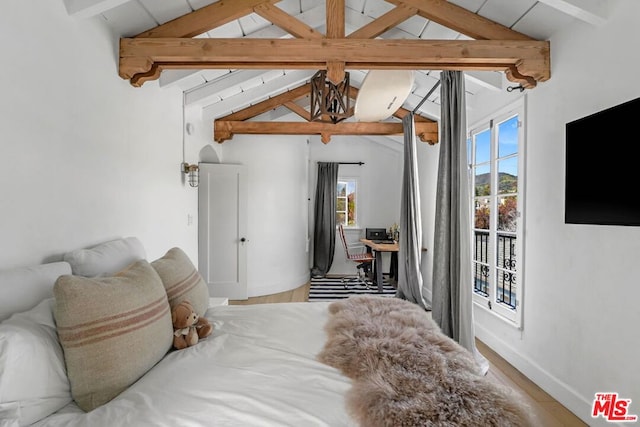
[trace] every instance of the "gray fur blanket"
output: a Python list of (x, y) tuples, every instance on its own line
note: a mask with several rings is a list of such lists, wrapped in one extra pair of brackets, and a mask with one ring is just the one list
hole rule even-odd
[(353, 386), (346, 395), (348, 412), (364, 427), (388, 426), (529, 426), (534, 425), (528, 408), (516, 393), (481, 375), (475, 361), (469, 352), (444, 334), (418, 305), (395, 298), (387, 298), (366, 295), (353, 297), (329, 304), (330, 319), (325, 327), (328, 336), (326, 344), (318, 356), (318, 360), (338, 369), (353, 381)]

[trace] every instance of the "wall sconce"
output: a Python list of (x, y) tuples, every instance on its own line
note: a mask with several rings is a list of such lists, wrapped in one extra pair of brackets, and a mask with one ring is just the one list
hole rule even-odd
[(186, 163), (182, 163), (182, 172), (187, 174), (187, 181), (191, 187), (198, 187), (199, 183), (199, 168), (197, 164), (191, 164)]
[(194, 129), (193, 125), (190, 123), (186, 123), (185, 112), (185, 101), (186, 95), (183, 91), (182, 106), (182, 157), (183, 161), (181, 165), (182, 174), (183, 173), (187, 175), (187, 181), (190, 186), (195, 188), (199, 186), (199, 168), (198, 164), (190, 164), (185, 161), (185, 132), (191, 135)]

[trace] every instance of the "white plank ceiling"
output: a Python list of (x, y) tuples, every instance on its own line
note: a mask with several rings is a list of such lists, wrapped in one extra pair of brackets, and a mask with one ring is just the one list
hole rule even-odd
[[(201, 107), (204, 119), (211, 120), (241, 109), (308, 82), (314, 72), (307, 70), (164, 70), (159, 80), (160, 87), (178, 86), (184, 91), (186, 105)], [(539, 40), (547, 40), (556, 32), (575, 20), (580, 20), (592, 25), (602, 25), (616, 0), (449, 0), (453, 3), (470, 11)], [(215, 2), (211, 0), (64, 0), (68, 13), (78, 19), (101, 16), (118, 36), (130, 37)], [(214, 38), (218, 37), (285, 38), (292, 36), (256, 14), (252, 13), (199, 36)], [(416, 15), (383, 34), (380, 38), (427, 39), (462, 39), (467, 38), (455, 31)], [(393, 5), (383, 0), (346, 0), (345, 25), (347, 34), (359, 28), (392, 9)], [(325, 2), (321, 0), (282, 0), (275, 5), (323, 34), (325, 30)], [(500, 91), (510, 85), (499, 72), (466, 72), (466, 88), (469, 98), (482, 91)], [(412, 90), (403, 107), (413, 111), (439, 79), (439, 71), (417, 70)], [(440, 119), (439, 91), (435, 90), (418, 112), (434, 119)], [(350, 74), (351, 86), (359, 87), (368, 70), (348, 70)]]

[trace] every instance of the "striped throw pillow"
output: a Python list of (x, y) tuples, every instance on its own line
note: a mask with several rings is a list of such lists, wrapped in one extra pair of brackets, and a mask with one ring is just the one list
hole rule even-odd
[(164, 287), (159, 276), (146, 260), (139, 260), (111, 277), (90, 278), (68, 275), (60, 276), (54, 285), (55, 307), (55, 316), (58, 335), (63, 350), (72, 396), (81, 409), (89, 411), (111, 400), (140, 378), (163, 357), (171, 347), (173, 330), (169, 305)]
[(163, 257), (156, 260), (151, 263), (154, 268), (161, 278), (167, 293), (169, 303), (172, 308), (178, 304), (185, 300), (189, 301), (198, 315), (203, 316), (208, 307), (209, 301), (209, 294), (208, 287), (201, 275), (192, 263), (184, 251), (177, 247), (169, 250)]

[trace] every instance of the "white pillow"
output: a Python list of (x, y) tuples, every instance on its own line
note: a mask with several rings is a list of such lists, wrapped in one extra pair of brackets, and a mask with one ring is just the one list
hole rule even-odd
[(0, 420), (7, 421), (9, 425), (16, 424), (22, 426), (31, 424), (55, 412), (68, 404), (72, 399), (69, 382), (67, 378), (63, 352), (58, 340), (53, 314), (54, 297), (45, 300), (29, 311), (16, 314), (0, 324)]
[(64, 261), (68, 262), (71, 266), (73, 275), (88, 277), (111, 276), (136, 261), (146, 258), (145, 250), (141, 242), (135, 237), (128, 237), (105, 242), (87, 249), (81, 249), (70, 252), (64, 255)]
[(55, 262), (34, 266), (10, 269), (4, 270), (0, 270), (0, 289), (4, 294), (0, 299), (0, 321), (7, 319), (14, 313), (23, 312), (29, 310), (45, 299), (53, 296), (53, 286), (58, 277), (62, 275), (71, 274), (71, 268), (69, 264), (65, 262)]

